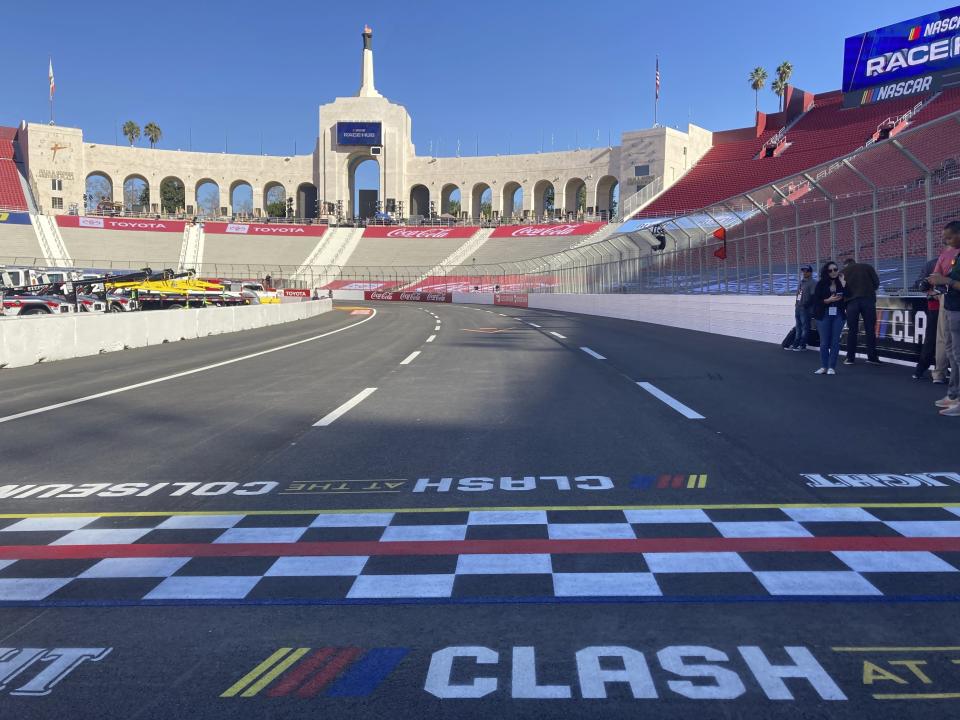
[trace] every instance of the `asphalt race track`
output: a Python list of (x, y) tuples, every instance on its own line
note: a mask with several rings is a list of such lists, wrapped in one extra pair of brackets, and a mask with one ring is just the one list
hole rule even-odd
[(953, 423), (933, 407), (944, 387), (914, 382), (900, 365), (839, 367), (837, 377), (814, 376), (817, 354), (654, 325), (526, 309), (480, 306), (341, 303), (333, 313), (289, 325), (0, 372), (0, 718), (140, 719), (173, 718), (576, 717), (924, 718), (960, 716), (960, 472)]

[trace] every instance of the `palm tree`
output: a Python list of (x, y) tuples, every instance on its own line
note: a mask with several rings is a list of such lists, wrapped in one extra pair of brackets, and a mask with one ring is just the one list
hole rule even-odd
[(755, 106), (757, 112), (759, 109), (759, 91), (765, 86), (768, 75), (767, 71), (763, 68), (757, 65), (751, 72), (748, 79), (751, 87), (755, 92), (756, 99)]
[(148, 122), (143, 129), (144, 135), (149, 142), (152, 149), (159, 141), (162, 137), (162, 131), (160, 127), (153, 122)]
[(771, 90), (779, 97), (780, 109), (781, 113), (783, 110), (783, 102), (787, 86), (787, 82), (783, 78), (778, 77), (771, 83)]
[(122, 131), (131, 146), (138, 140), (141, 134), (141, 129), (134, 121), (128, 120), (122, 127)]
[[(791, 78), (793, 70), (792, 62), (784, 61), (776, 68), (777, 79), (774, 83), (774, 92), (780, 97), (781, 105), (781, 112), (783, 109), (783, 104), (785, 92)], [(781, 88), (780, 92), (776, 91), (777, 85)]]

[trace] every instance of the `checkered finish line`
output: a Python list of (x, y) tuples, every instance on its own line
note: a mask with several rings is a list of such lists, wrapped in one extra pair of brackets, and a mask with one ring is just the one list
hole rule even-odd
[(55, 516), (0, 519), (0, 603), (28, 605), (209, 602), (281, 603), (499, 601), (729, 599), (742, 600), (881, 599), (960, 600), (960, 507), (818, 507), (719, 509), (537, 510), (276, 514)]

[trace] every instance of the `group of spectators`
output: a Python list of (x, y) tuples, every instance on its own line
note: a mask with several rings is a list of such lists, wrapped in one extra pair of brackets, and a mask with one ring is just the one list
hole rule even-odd
[[(866, 347), (866, 364), (879, 365), (876, 343), (876, 294), (880, 284), (876, 269), (869, 264), (846, 258), (842, 267), (830, 260), (823, 265), (818, 279), (814, 280), (812, 266), (802, 266), (795, 304), (796, 325), (790, 350), (806, 351), (812, 319), (816, 321), (820, 344), (820, 367), (814, 372), (819, 375), (835, 375), (840, 352), (840, 337), (845, 324), (848, 328), (844, 365), (855, 364), (860, 322), (862, 318)], [(952, 221), (943, 228), (944, 248), (937, 258), (928, 262), (918, 282), (918, 288), (927, 294), (927, 325), (920, 357), (912, 376), (920, 381), (932, 365), (932, 382), (948, 385), (947, 395), (935, 403), (943, 416), (960, 416), (960, 263), (960, 221)]]

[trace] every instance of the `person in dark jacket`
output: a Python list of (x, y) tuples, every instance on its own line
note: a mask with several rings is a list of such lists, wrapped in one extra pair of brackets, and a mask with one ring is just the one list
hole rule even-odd
[(880, 365), (876, 345), (876, 292), (880, 285), (879, 278), (873, 266), (867, 263), (855, 262), (851, 257), (844, 262), (843, 274), (846, 290), (846, 315), (848, 330), (846, 349), (845, 366), (854, 364), (857, 346), (860, 318), (863, 319), (868, 364)]
[(919, 359), (912, 377), (916, 380), (922, 380), (930, 366), (935, 363), (936, 349), (937, 345), (940, 305), (940, 294), (937, 289), (929, 284), (926, 278), (935, 271), (938, 259), (934, 258), (926, 263), (920, 277), (915, 284), (915, 288), (926, 292), (927, 298), (926, 325), (924, 329), (924, 338)]
[(801, 278), (799, 282), (795, 302), (795, 328), (794, 341), (790, 349), (797, 351), (806, 350), (811, 318), (810, 311), (814, 291), (816, 284), (812, 276), (812, 268), (809, 264), (801, 268)]
[(813, 293), (812, 313), (817, 322), (820, 338), (820, 348), (821, 366), (814, 374), (834, 375), (839, 353), (840, 338), (845, 321), (845, 292), (844, 281), (839, 275), (839, 266), (834, 262), (828, 261), (821, 270), (819, 279)]

